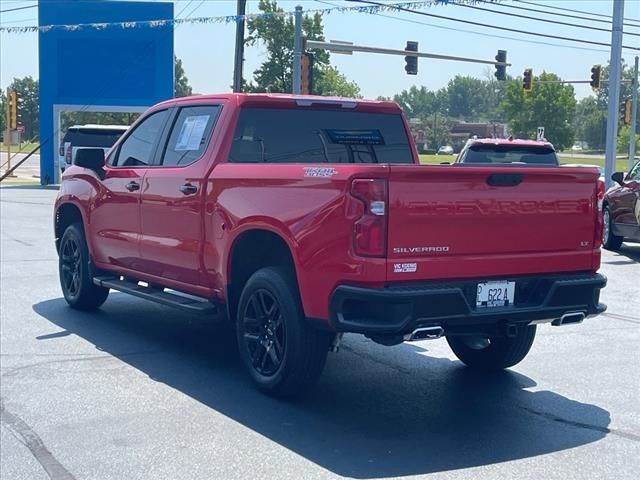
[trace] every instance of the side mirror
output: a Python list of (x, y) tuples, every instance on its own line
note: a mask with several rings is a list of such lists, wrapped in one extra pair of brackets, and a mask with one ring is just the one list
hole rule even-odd
[(81, 148), (77, 150), (74, 164), (81, 167), (87, 168), (93, 171), (102, 179), (104, 174), (105, 157), (104, 150), (100, 148), (97, 149)]
[(624, 186), (624, 173), (622, 172), (616, 172), (612, 174), (611, 179), (615, 182), (619, 184), (620, 186)]

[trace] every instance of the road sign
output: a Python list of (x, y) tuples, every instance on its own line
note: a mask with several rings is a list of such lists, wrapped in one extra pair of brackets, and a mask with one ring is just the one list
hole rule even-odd
[(537, 127), (537, 141), (542, 141), (546, 138), (544, 136), (545, 130), (545, 128), (543, 127)]

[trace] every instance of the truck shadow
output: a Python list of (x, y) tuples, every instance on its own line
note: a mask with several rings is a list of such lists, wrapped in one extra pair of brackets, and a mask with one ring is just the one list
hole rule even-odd
[(638, 244), (624, 243), (620, 250), (617, 253), (617, 254), (628, 257), (631, 260), (635, 262), (640, 262), (640, 245)]
[(602, 263), (609, 265), (632, 265), (636, 263), (640, 263), (640, 244), (623, 243), (622, 247), (617, 252), (609, 252), (610, 255), (614, 255), (612, 260), (607, 257), (603, 257)]
[(596, 442), (609, 434), (610, 414), (600, 407), (578, 402), (549, 391), (528, 391), (537, 384), (526, 376), (511, 371), (480, 378), (449, 358), (434, 358), (416, 344), (385, 348), (354, 337), (346, 340), (342, 352), (332, 354), (319, 384), (312, 394), (303, 401), (289, 402), (274, 400), (255, 391), (243, 371), (231, 334), (222, 332), (220, 327), (113, 292), (100, 313), (88, 314), (71, 310), (61, 298), (34, 304), (33, 311), (64, 330), (58, 334), (39, 337), (39, 341), (54, 341), (59, 335), (75, 334), (154, 379), (171, 387), (337, 475), (358, 478), (380, 478), (423, 474), (487, 465), (546, 454)]

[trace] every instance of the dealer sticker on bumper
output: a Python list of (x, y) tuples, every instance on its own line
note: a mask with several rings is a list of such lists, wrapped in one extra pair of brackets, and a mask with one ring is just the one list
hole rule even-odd
[(394, 266), (394, 273), (412, 273), (417, 271), (417, 263), (395, 263)]
[(494, 281), (490, 282), (478, 283), (477, 290), (476, 307), (480, 308), (487, 307), (499, 307), (512, 306), (514, 302), (515, 288), (515, 282), (503, 281)]

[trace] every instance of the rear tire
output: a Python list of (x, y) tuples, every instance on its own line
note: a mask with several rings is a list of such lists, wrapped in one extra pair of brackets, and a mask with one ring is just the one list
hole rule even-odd
[(75, 223), (67, 227), (60, 242), (59, 253), (59, 278), (64, 297), (68, 304), (75, 309), (88, 311), (97, 309), (105, 302), (109, 293), (109, 289), (95, 285), (89, 271), (89, 255), (82, 224)]
[(237, 317), (237, 338), (240, 354), (244, 364), (257, 387), (265, 393), (280, 397), (293, 397), (306, 393), (316, 381), (324, 368), (331, 337), (329, 333), (314, 328), (307, 323), (304, 316), (295, 280), (293, 274), (285, 269), (268, 267), (261, 269), (252, 275), (245, 285), (240, 298)]
[(530, 350), (536, 334), (536, 325), (530, 325), (519, 328), (515, 337), (497, 337), (487, 338), (446, 336), (447, 342), (458, 359), (471, 368), (487, 371), (500, 370), (513, 366), (523, 360)]
[(604, 248), (608, 250), (615, 251), (619, 250), (623, 242), (623, 237), (618, 236), (614, 234), (612, 228), (613, 226), (610, 211), (608, 206), (605, 206), (603, 212), (603, 230), (602, 243)]

